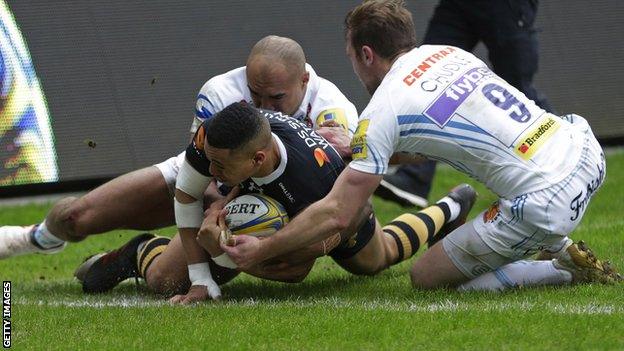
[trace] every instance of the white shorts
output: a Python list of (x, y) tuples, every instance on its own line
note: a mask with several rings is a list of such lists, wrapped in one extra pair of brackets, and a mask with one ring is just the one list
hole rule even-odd
[[(585, 120), (581, 116), (571, 115), (577, 132), (585, 134), (580, 158), (576, 166), (569, 175), (560, 182), (545, 189), (520, 195), (512, 199), (500, 199), (487, 210), (481, 213), (469, 223), (475, 230), (458, 230), (448, 235), (443, 241), (445, 250), (456, 265), (473, 266), (473, 264), (463, 263), (461, 257), (451, 257), (458, 251), (452, 247), (470, 247), (472, 242), (481, 241), (494, 252), (503, 257), (513, 261), (525, 258), (541, 250), (558, 251), (566, 241), (566, 236), (579, 224), (592, 197), (601, 185), (606, 173), (606, 165), (603, 151)], [(500, 262), (485, 263), (486, 266), (495, 266), (489, 268), (497, 268)], [(465, 269), (459, 267), (465, 274)], [(475, 234), (478, 238), (470, 237)]]
[(175, 193), (175, 184), (177, 175), (179, 171), (180, 165), (184, 162), (185, 154), (185, 150), (179, 154), (164, 161), (155, 165), (161, 172), (165, 180), (169, 190), (171, 196), (173, 197)]

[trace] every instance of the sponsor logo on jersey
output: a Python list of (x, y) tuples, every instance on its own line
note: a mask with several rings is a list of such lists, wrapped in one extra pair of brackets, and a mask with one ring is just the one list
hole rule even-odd
[(322, 166), (326, 163), (325, 162), (329, 163), (331, 162), (329, 158), (323, 149), (319, 148), (315, 148), (314, 151), (314, 155), (315, 159), (320, 167), (324, 167)]
[(584, 212), (584, 210), (592, 197), (598, 189), (604, 180), (605, 176), (605, 169), (604, 156), (605, 155), (601, 154), (602, 162), (596, 165), (598, 173), (597, 177), (589, 182), (587, 184), (585, 191), (581, 190), (572, 200), (569, 206), (573, 213), (570, 219), (572, 222), (580, 218)]
[(290, 191), (287, 190), (285, 185), (281, 182), (279, 182), (278, 185), (282, 191), (284, 195), (291, 203), (295, 203), (295, 200), (293, 196)]
[(360, 120), (351, 142), (352, 156), (353, 160), (366, 158), (367, 156), (366, 136), (370, 120), (365, 118), (364, 120)]
[(412, 71), (405, 77), (404, 77), (403, 81), (406, 85), (410, 86), (417, 80), (427, 71), (432, 67), (443, 59), (443, 58), (456, 51), (456, 49), (452, 47), (447, 47), (428, 57), (424, 60)]
[(451, 119), (457, 110), (476, 89), (481, 84), (488, 78), (495, 74), (486, 67), (477, 67), (469, 70), (461, 76), (442, 92), (438, 98), (429, 105), (423, 114), (432, 120), (441, 127), (445, 126), (447, 122)]
[(270, 119), (274, 119), (283, 122), (287, 123), (292, 129), (297, 130), (297, 135), (302, 139), (303, 139), (306, 145), (311, 148), (316, 147), (320, 147), (323, 149), (327, 149), (329, 146), (329, 144), (326, 139), (325, 139), (310, 128), (306, 126), (300, 121), (296, 119), (278, 112), (271, 112), (263, 111), (264, 115), (265, 116)]
[(499, 207), (499, 202), (495, 202), (484, 212), (483, 217), (483, 222), (486, 223), (490, 223), (495, 221), (499, 215), (500, 212)]
[(560, 123), (553, 117), (550, 116), (538, 123), (536, 127), (530, 130), (521, 136), (518, 143), (515, 146), (515, 151), (518, 156), (525, 160), (530, 160), (533, 156), (541, 147), (560, 127)]
[(340, 125), (346, 130), (348, 130), (348, 123), (344, 109), (338, 108), (330, 109), (322, 111), (316, 118), (316, 125), (319, 126), (328, 121), (333, 121)]
[(263, 193), (263, 189), (262, 188), (257, 186), (254, 182), (249, 182), (249, 184), (247, 184), (247, 191), (254, 193)]

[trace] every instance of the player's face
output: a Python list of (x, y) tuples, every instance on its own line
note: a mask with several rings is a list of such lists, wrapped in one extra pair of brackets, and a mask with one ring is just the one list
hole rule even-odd
[(240, 152), (233, 150), (216, 148), (206, 145), (204, 149), (207, 157), (210, 162), (210, 166), (209, 170), (215, 179), (229, 186), (235, 186), (254, 175), (257, 170), (257, 165), (252, 155), (246, 152)]
[(350, 60), (352, 65), (353, 70), (356, 75), (359, 79), (362, 84), (372, 96), (377, 87), (374, 79), (370, 73), (368, 68), (365, 64), (363, 59), (357, 53), (351, 44), (350, 34), (347, 34), (346, 41), (346, 54)]
[(277, 63), (269, 69), (262, 67), (259, 68), (252, 64), (248, 65), (247, 72), (247, 76), (248, 86), (255, 106), (261, 108), (281, 112), (290, 115), (295, 114), (302, 102), (305, 95), (309, 75), (306, 71), (303, 75), (294, 74), (288, 71), (284, 65)]

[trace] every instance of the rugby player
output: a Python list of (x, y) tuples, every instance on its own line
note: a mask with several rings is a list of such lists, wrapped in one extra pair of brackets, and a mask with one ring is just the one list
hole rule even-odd
[[(492, 73), (483, 62), (470, 53), (451, 46), (424, 45), (417, 48), (412, 16), (400, 0), (372, 0), (360, 4), (346, 16), (346, 51), (355, 72), (372, 97), (360, 118), (358, 128), (352, 140), (352, 161), (339, 177), (327, 197), (310, 206), (280, 231), (262, 241), (250, 236), (237, 236), (235, 246), (221, 246), (238, 266), (242, 268), (326, 238), (346, 228), (379, 184), (393, 153), (420, 155), (445, 162), (481, 182), (500, 197), (496, 204), (450, 234), (423, 254), (415, 263), (411, 271), (412, 286), (421, 289), (455, 287), (461, 290), (502, 290), (518, 286), (555, 285), (592, 281), (607, 283), (622, 279), (608, 264), (597, 259), (585, 245), (573, 243), (567, 235), (578, 225), (591, 199), (605, 178), (605, 156), (585, 119), (577, 115), (557, 116), (547, 113), (509, 84)], [(554, 259), (533, 261), (526, 259), (541, 250), (549, 251)]]
[[(182, 245), (176, 242), (165, 249), (167, 238), (151, 238), (147, 235), (139, 236), (117, 250), (87, 261), (79, 270), (85, 291), (108, 291), (120, 281), (134, 275), (144, 277), (149, 287), (158, 292), (166, 285), (170, 291), (180, 291), (192, 284), (187, 294), (174, 296), (170, 301), (187, 303), (220, 297), (220, 292), (211, 276), (216, 267), (208, 262), (210, 258), (219, 265), (232, 269), (236, 268), (219, 247), (219, 236), (225, 226), (222, 205), (239, 192), (231, 194), (214, 209), (210, 208), (207, 222), (215, 225), (202, 226), (204, 215), (201, 195), (213, 178), (229, 186), (240, 186), (240, 193), (259, 192), (271, 197), (283, 204), (290, 218), (327, 194), (345, 165), (340, 155), (326, 140), (297, 120), (278, 113), (258, 110), (244, 103), (234, 103), (202, 123), (188, 148), (176, 184), (176, 218)], [(307, 275), (316, 258), (327, 254), (350, 273), (372, 275), (412, 256), (422, 245), (433, 243), (463, 223), (475, 200), (476, 194), (468, 184), (457, 187), (435, 205), (415, 214), (403, 214), (384, 227), (377, 222), (368, 205), (358, 215), (352, 226), (297, 252), (290, 252), (272, 263), (264, 263), (248, 268), (246, 272), (263, 278), (286, 281), (300, 281)], [(179, 273), (175, 280), (157, 278), (161, 269), (169, 270), (176, 266)], [(223, 284), (224, 269), (216, 269), (219, 276), (216, 281)], [(185, 269), (183, 257), (187, 257), (188, 273)]]
[[(198, 94), (194, 118), (191, 129), (191, 138), (201, 122), (233, 102), (246, 101), (256, 106), (286, 113), (317, 129), (324, 123), (334, 127), (320, 128), (326, 132), (332, 132), (334, 136), (342, 136), (348, 140), (357, 125), (357, 112), (355, 108), (334, 84), (318, 76), (312, 67), (306, 63), (304, 52), (298, 43), (288, 38), (268, 36), (256, 43), (247, 60), (247, 65), (214, 77), (205, 83)], [(159, 164), (128, 173), (112, 180), (79, 198), (69, 197), (58, 201), (40, 224), (28, 226), (0, 226), (0, 259), (28, 253), (54, 253), (63, 249), (67, 242), (78, 242), (90, 235), (102, 233), (121, 228), (147, 230), (174, 225), (173, 190), (180, 163), (185, 158), (183, 153)]]

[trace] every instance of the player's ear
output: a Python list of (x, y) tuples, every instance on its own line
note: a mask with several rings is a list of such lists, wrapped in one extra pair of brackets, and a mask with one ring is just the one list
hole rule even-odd
[(255, 166), (259, 166), (263, 164), (266, 159), (266, 155), (264, 151), (256, 151), (253, 157), (253, 161)]
[(310, 75), (308, 71), (305, 71), (302, 77), (302, 84), (304, 85), (308, 83), (309, 81)]
[(363, 45), (361, 49), (361, 56), (363, 60), (366, 65), (371, 65), (374, 61), (374, 52), (372, 48), (366, 45)]

